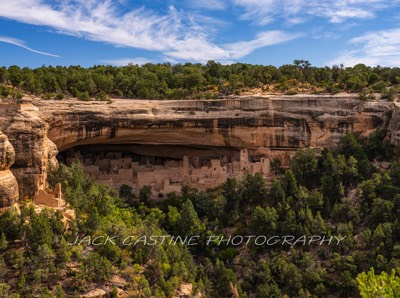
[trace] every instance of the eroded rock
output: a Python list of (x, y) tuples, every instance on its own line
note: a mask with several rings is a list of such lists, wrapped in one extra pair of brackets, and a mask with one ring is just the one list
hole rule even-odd
[(1, 131), (0, 134), (0, 171), (2, 171), (9, 170), (12, 165), (14, 164), (15, 160), (15, 152), (13, 147), (9, 141), (6, 135), (4, 135)]
[(0, 131), (0, 208), (11, 206), (13, 204), (18, 200), (18, 184), (16, 179), (12, 172), (8, 169), (13, 165), (15, 158), (15, 153), (13, 148), (7, 137)]
[[(350, 132), (365, 136), (378, 127), (389, 128), (392, 143), (399, 143), (400, 113), (395, 103), (378, 100), (369, 102), (360, 101), (349, 95), (333, 96), (304, 96), (239, 97), (220, 100), (181, 100), (177, 101), (115, 100), (110, 104), (103, 102), (84, 102), (72, 100), (55, 101), (47, 100), (37, 100), (32, 103), (10, 104), (0, 103), (0, 129), (5, 134), (0, 137), (3, 146), (0, 155), (0, 171), (5, 172), (1, 185), (14, 185), (12, 174), (18, 182), (20, 197), (33, 197), (41, 190), (47, 189), (46, 180), (49, 169), (55, 169), (58, 164), (55, 157), (57, 152), (84, 145), (130, 145), (140, 154), (155, 155), (145, 152), (152, 146), (159, 156), (181, 159), (192, 151), (199, 157), (205, 149), (224, 156), (228, 150), (248, 149), (251, 156), (263, 156), (270, 159), (279, 158), (284, 164), (289, 162), (291, 156), (300, 148), (309, 147), (319, 149), (336, 147), (341, 137)], [(3, 200), (8, 204), (16, 199), (13, 194), (11, 199)], [(15, 193), (15, 187), (11, 187), (11, 192)]]
[(39, 190), (46, 188), (46, 181), (49, 164), (55, 165), (57, 162), (54, 158), (56, 154), (56, 149), (53, 143), (47, 138), (48, 124), (38, 116), (38, 108), (33, 105), (29, 102), (23, 103), (14, 103), (0, 104), (0, 128), (7, 137), (15, 152), (15, 160), (10, 169), (18, 182), (19, 195), (22, 199), (26, 197), (32, 198), (37, 194)]

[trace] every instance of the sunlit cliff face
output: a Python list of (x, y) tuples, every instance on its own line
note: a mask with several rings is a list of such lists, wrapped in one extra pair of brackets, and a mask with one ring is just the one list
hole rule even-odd
[(390, 110), (390, 104), (384, 102), (377, 104), (361, 102), (352, 98), (320, 97), (278, 97), (274, 98), (259, 98), (231, 99), (216, 101), (183, 100), (179, 101), (115, 100), (112, 104), (75, 102), (70, 104), (66, 101), (60, 102), (42, 101), (39, 106), (39, 114), (49, 125), (48, 136), (56, 145), (60, 152), (76, 146), (96, 144), (118, 144), (159, 145), (200, 147), (204, 146), (242, 148), (259, 150), (270, 149), (312, 147), (335, 147), (339, 138), (349, 132), (368, 134), (371, 130), (388, 121)]
[(308, 147), (319, 149), (336, 147), (341, 137), (350, 132), (361, 135), (367, 135), (377, 127), (391, 127), (390, 138), (394, 140), (400, 121), (394, 120), (391, 114), (398, 115), (398, 109), (394, 103), (383, 101), (363, 102), (350, 97), (306, 96), (297, 96), (291, 97), (277, 96), (268, 98), (264, 97), (232, 98), (221, 100), (185, 100), (177, 101), (115, 100), (110, 104), (103, 102), (83, 102), (71, 100), (53, 101), (39, 100), (23, 107), (7, 108), (0, 116), (0, 129), (8, 138), (15, 152), (15, 161), (10, 170), (18, 182), (20, 196), (32, 196), (40, 189), (45, 187), (48, 169), (56, 165), (55, 154), (83, 146), (88, 146), (97, 151), (110, 150), (109, 146), (123, 146), (122, 151), (131, 151), (137, 155), (158, 157), (182, 161), (185, 156), (190, 159), (194, 157), (223, 160), (224, 156), (232, 157), (243, 149), (248, 149), (248, 162), (260, 162), (262, 158), (280, 158), (284, 165), (298, 149)]
[[(287, 165), (292, 155), (300, 148), (310, 147), (318, 149), (336, 147), (341, 137), (350, 132), (362, 135), (366, 135), (378, 126), (387, 124), (391, 112), (387, 102), (370, 104), (347, 97), (308, 97), (284, 97), (266, 98), (254, 97), (207, 101), (194, 100), (172, 101), (116, 100), (111, 104), (76, 102), (72, 104), (59, 106), (43, 103), (39, 111), (49, 125), (49, 137), (57, 146), (62, 160), (66, 161), (68, 153), (79, 151), (83, 163), (85, 154), (97, 155), (118, 152), (124, 157), (132, 158), (132, 162), (138, 161), (141, 166), (165, 167), (166, 161), (175, 161), (182, 166), (184, 157), (189, 158), (189, 172), (174, 176), (173, 172), (180, 172), (178, 168), (162, 172), (148, 173), (144, 181), (162, 188), (161, 185), (169, 176), (174, 177), (168, 183), (193, 183), (194, 187), (205, 188), (197, 183), (202, 179), (212, 179), (216, 183), (222, 182), (233, 173), (239, 171), (243, 174), (261, 172), (261, 158), (270, 161), (275, 158), (279, 158), (283, 165)], [(110, 169), (96, 169), (94, 163), (96, 158), (92, 156), (92, 161), (86, 164), (86, 172), (111, 186), (119, 186), (125, 175), (131, 176), (132, 165), (111, 175)], [(196, 168), (202, 168), (193, 158), (198, 158), (205, 166), (213, 161), (222, 172), (217, 175), (206, 170), (198, 177)], [(233, 162), (240, 162), (239, 154), (245, 148), (248, 152), (247, 162), (256, 164), (252, 167), (233, 170)], [(136, 172), (145, 171), (139, 167), (133, 170), (133, 184), (129, 181), (133, 187), (144, 184), (137, 181)], [(267, 177), (269, 172), (264, 168), (263, 174)], [(103, 176), (99, 175), (99, 170), (103, 171)], [(190, 177), (193, 168), (194, 178)]]

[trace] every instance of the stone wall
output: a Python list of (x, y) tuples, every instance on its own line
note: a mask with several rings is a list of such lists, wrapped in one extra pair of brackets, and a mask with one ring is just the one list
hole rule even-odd
[[(134, 190), (139, 191), (143, 186), (148, 185), (152, 187), (153, 191), (165, 194), (172, 190), (179, 191), (182, 185), (187, 185), (201, 189), (217, 186), (229, 178), (238, 178), (248, 173), (253, 174), (260, 173), (266, 177), (270, 176), (270, 159), (264, 156), (260, 161), (252, 162), (249, 159), (249, 154), (247, 149), (242, 149), (237, 155), (237, 160), (229, 161), (228, 157), (224, 156), (218, 159), (202, 159), (198, 157), (194, 157), (190, 158), (185, 155), (180, 161), (174, 160), (165, 160), (164, 165), (155, 165), (151, 163), (152, 157), (135, 157), (147, 161), (144, 163), (132, 162), (133, 158), (125, 156), (121, 154), (110, 152), (104, 155), (103, 153), (97, 155), (93, 152), (87, 154), (91, 159), (84, 159), (78, 151), (69, 153), (77, 159), (68, 158), (71, 162), (78, 160), (82, 162), (83, 158), (86, 163), (83, 167), (85, 172), (98, 181), (102, 183), (118, 189), (123, 183), (132, 186)], [(99, 164), (103, 165), (108, 164), (108, 167), (99, 168)], [(112, 159), (115, 155), (116, 159)], [(110, 159), (103, 157), (110, 157)]]

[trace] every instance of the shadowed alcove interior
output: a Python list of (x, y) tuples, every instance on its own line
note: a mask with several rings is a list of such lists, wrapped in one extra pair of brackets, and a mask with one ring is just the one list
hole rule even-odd
[(131, 144), (98, 144), (78, 146), (60, 152), (57, 157), (60, 162), (70, 166), (75, 162), (79, 161), (82, 165), (84, 172), (99, 182), (116, 189), (125, 184), (130, 186), (136, 191), (146, 185), (151, 186), (153, 191), (160, 193), (167, 193), (173, 191), (179, 192), (182, 185), (188, 185), (202, 189), (217, 186), (228, 178), (239, 177), (247, 173), (262, 173), (267, 176), (269, 169), (269, 160), (263, 156), (249, 154), (249, 150), (227, 147), (199, 146), (155, 145)]

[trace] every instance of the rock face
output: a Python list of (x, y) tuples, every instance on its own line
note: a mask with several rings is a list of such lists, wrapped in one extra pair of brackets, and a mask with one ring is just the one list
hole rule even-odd
[(296, 150), (303, 147), (335, 147), (342, 136), (350, 132), (366, 135), (379, 126), (387, 126), (390, 120), (393, 104), (384, 101), (364, 102), (348, 97), (281, 97), (266, 98), (254, 97), (222, 100), (174, 101), (116, 100), (111, 104), (100, 103), (64, 102), (43, 102), (38, 103), (40, 117), (46, 121), (50, 127), (48, 135), (61, 151), (80, 145), (101, 144), (136, 144), (180, 146), (190, 147), (245, 148), (261, 153), (267, 153), (274, 150)]
[(18, 184), (16, 179), (10, 170), (15, 160), (15, 152), (13, 147), (6, 136), (0, 131), (0, 208), (6, 207), (11, 205), (18, 200)]
[(4, 171), (9, 170), (12, 165), (14, 164), (15, 160), (15, 152), (13, 147), (9, 141), (6, 135), (4, 135), (0, 130), (0, 171)]
[(392, 115), (391, 120), (388, 126), (387, 133), (388, 137), (390, 141), (393, 145), (400, 145), (400, 104), (397, 102), (394, 106)]
[[(57, 167), (56, 155), (57, 151), (63, 151), (79, 146), (112, 146), (119, 145), (130, 146), (140, 153), (180, 159), (191, 152), (206, 155), (210, 152), (224, 154), (228, 151), (234, 150), (248, 149), (250, 156), (263, 156), (271, 159), (278, 156), (285, 164), (299, 148), (310, 147), (319, 149), (336, 147), (341, 137), (350, 132), (365, 136), (378, 127), (389, 128), (391, 141), (395, 143), (399, 142), (400, 112), (395, 103), (383, 101), (362, 102), (349, 96), (277, 96), (273, 97), (260, 97), (232, 98), (221, 100), (183, 100), (179, 101), (115, 100), (110, 104), (103, 102), (81, 102), (72, 100), (54, 101), (38, 100), (32, 105), (28, 104), (14, 105), (0, 104), (0, 129), (7, 136), (15, 151), (15, 162), (10, 169), (18, 181), (20, 197), (33, 196), (41, 189), (45, 189), (47, 172), (50, 167)], [(396, 122), (391, 116), (396, 115)]]
[[(56, 146), (47, 138), (48, 124), (37, 116), (38, 109), (30, 103), (22, 103), (18, 104), (12, 103), (2, 103), (0, 106), (0, 128), (7, 137), (15, 152), (15, 160), (10, 169), (18, 182), (19, 194), (20, 198), (28, 197), (32, 198), (37, 194), (40, 189), (44, 189), (46, 185), (47, 172), (50, 164), (56, 166), (58, 163), (55, 157), (57, 153)], [(7, 178), (9, 184), (11, 178)]]

